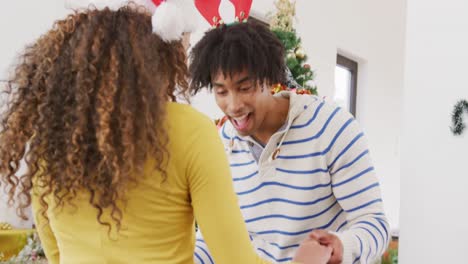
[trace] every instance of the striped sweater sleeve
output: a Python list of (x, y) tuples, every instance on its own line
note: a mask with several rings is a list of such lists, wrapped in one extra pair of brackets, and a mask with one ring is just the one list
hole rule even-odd
[(379, 182), (372, 163), (364, 134), (361, 130), (359, 125), (350, 114), (344, 111), (339, 111), (337, 135), (339, 134), (333, 147), (327, 156), (327, 160), (332, 181), (332, 190), (338, 202), (346, 213), (346, 228), (337, 234), (344, 246), (343, 263), (371, 263), (383, 254), (389, 242), (389, 225), (384, 213)]
[(210, 253), (207, 245), (203, 238), (203, 237), (201, 232), (199, 228), (196, 233), (196, 237), (194, 253), (194, 263), (197, 264), (214, 264), (214, 262)]

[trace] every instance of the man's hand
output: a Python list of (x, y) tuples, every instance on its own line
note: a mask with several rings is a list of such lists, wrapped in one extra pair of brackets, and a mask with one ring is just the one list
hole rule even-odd
[(325, 230), (314, 230), (309, 234), (309, 238), (310, 238), (317, 241), (322, 245), (332, 248), (332, 254), (328, 264), (341, 264), (343, 260), (343, 245), (341, 241), (336, 235), (332, 234)]
[(324, 246), (317, 241), (310, 238), (306, 238), (300, 245), (292, 261), (304, 264), (326, 264), (329, 260), (331, 256), (332, 250), (330, 247)]

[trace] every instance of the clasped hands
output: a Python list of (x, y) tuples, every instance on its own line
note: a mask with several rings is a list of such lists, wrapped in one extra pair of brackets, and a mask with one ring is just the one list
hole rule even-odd
[(340, 239), (335, 235), (325, 230), (313, 230), (300, 245), (293, 259), (294, 263), (295, 262), (306, 264), (341, 264), (343, 260), (343, 245)]

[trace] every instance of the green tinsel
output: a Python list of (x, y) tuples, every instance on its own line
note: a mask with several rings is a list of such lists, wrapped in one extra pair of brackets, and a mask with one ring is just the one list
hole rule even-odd
[(454, 135), (461, 135), (466, 127), (466, 126), (463, 121), (463, 113), (464, 109), (468, 114), (468, 101), (466, 100), (460, 100), (455, 106), (452, 115), (452, 124), (451, 131), (452, 131)]

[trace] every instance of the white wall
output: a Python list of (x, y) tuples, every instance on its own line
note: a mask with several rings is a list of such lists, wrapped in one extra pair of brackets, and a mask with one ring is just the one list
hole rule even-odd
[(0, 45), (0, 79), (5, 79), (5, 72), (15, 57), (22, 49), (25, 45), (32, 42), (43, 33), (50, 29), (54, 21), (65, 16), (66, 11), (62, 0), (34, 1), (16, 0), (14, 1), (6, 1), (1, 5), (0, 12), (0, 33), (2, 37)]
[[(451, 112), (456, 101), (463, 98), (468, 100), (468, 86), (466, 79), (468, 52), (468, 2), (464, 0), (409, 0), (407, 14), (406, 61), (403, 120), (401, 176), (401, 226), (400, 263), (404, 264), (423, 263), (427, 264), (454, 263), (467, 263), (468, 244), (466, 240), (468, 236), (467, 214), (468, 196), (468, 131), (461, 137), (454, 137), (450, 131)], [(465, 123), (468, 123), (468, 115), (465, 115)]]
[[(393, 229), (397, 229), (399, 224), (400, 186), (400, 164), (399, 143), (401, 108), (401, 101), (403, 82), (403, 67), (405, 12), (405, 0), (380, 1), (370, 0), (347, 1), (331, 0), (297, 0), (297, 29), (303, 40), (303, 45), (309, 57), (309, 62), (317, 75), (316, 82), (318, 86), (320, 95), (333, 99), (334, 91), (334, 76), (337, 51), (359, 61), (357, 116), (367, 135), (372, 155), (381, 181), (386, 210)], [(211, 95), (205, 93), (195, 98), (193, 105), (203, 112), (214, 118), (222, 115), (216, 106)], [(254, 1), (253, 10), (263, 14), (274, 10), (273, 0)], [(202, 34), (198, 31), (193, 38), (193, 42), (197, 41)], [(224, 13), (229, 13), (226, 9), (230, 5), (223, 5), (221, 9)], [(207, 25), (202, 23), (202, 29), (208, 29)]]
[[(64, 17), (66, 13), (62, 0), (34, 1), (16, 0), (14, 1), (4, 1), (0, 8), (0, 35), (2, 36), (0, 44), (0, 80), (6, 79), (7, 75), (11, 68), (9, 67), (13, 62), (15, 58), (22, 50), (25, 45), (32, 42), (43, 33), (47, 30), (51, 28), (52, 24), (56, 19)], [(8, 222), (16, 227), (31, 227), (32, 221), (21, 221), (16, 217), (15, 209), (6, 207), (6, 198), (3, 192), (3, 186), (0, 192), (0, 222)]]
[(355, 59), (359, 64), (357, 111), (357, 118), (365, 131), (369, 141), (370, 148), (381, 183), (385, 206), (392, 228), (397, 229), (399, 224), (400, 170), (399, 143), (401, 98), (403, 83), (403, 64), (404, 42), (405, 8), (404, 0), (380, 1), (370, 0), (348, 1), (331, 0), (327, 1), (315, 0), (311, 1), (299, 0), (297, 4), (298, 30), (302, 37), (309, 56), (310, 63), (317, 73), (317, 83), (321, 94), (333, 99), (334, 91), (334, 76), (337, 51), (344, 55)]

